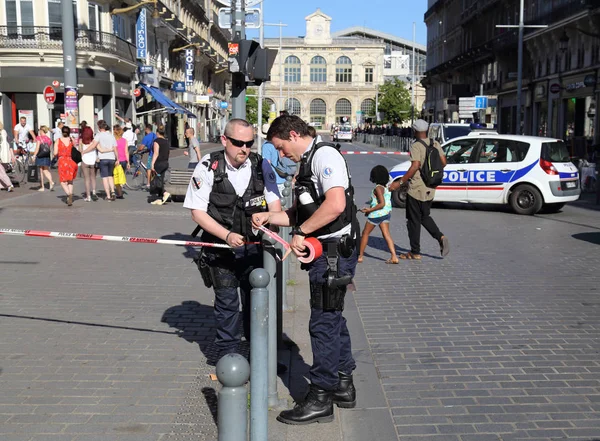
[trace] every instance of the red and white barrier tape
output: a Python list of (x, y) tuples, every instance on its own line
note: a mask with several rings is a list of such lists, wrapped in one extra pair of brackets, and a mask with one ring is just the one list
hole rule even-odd
[(395, 152), (379, 151), (343, 151), (340, 153), (350, 155), (368, 155), (372, 154), (379, 155), (410, 155), (410, 153), (406, 152), (399, 152), (393, 151)]
[[(115, 236), (91, 234), (76, 233), (43, 231), (33, 230), (0, 229), (0, 234), (14, 235), (19, 236), (44, 237), (55, 238), (74, 239), (100, 241), (126, 242), (133, 243), (159, 244), (170, 245), (197, 246), (205, 247), (224, 248), (231, 248), (229, 245), (216, 243), (188, 241), (148, 238), (121, 236)], [(258, 242), (250, 242), (246, 244), (258, 244)]]

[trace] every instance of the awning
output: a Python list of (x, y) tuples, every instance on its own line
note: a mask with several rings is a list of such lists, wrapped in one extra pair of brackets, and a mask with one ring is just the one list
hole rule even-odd
[(158, 88), (139, 83), (139, 87), (141, 87), (145, 92), (150, 94), (156, 101), (162, 105), (167, 112), (171, 113), (184, 114), (191, 118), (196, 118), (196, 116), (191, 112), (178, 104), (175, 103), (171, 100), (163, 93)]

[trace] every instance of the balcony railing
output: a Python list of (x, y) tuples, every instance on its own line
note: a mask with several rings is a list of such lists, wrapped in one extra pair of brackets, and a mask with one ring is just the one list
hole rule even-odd
[[(62, 28), (58, 27), (37, 27), (15, 26), (0, 26), (0, 48), (29, 49), (62, 50)], [(80, 51), (99, 52), (118, 56), (120, 58), (135, 64), (136, 58), (136, 50), (134, 45), (120, 38), (113, 34), (86, 29), (79, 29), (75, 31), (76, 35), (76, 49)]]

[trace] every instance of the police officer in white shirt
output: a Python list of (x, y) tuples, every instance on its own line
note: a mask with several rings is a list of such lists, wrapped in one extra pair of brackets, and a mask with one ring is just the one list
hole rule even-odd
[[(202, 241), (228, 244), (233, 249), (203, 247), (196, 260), (206, 287), (214, 286), (215, 296), (214, 308), (217, 327), (215, 342), (217, 352), (214, 359), (208, 359), (209, 363), (215, 363), (222, 356), (236, 351), (241, 338), (239, 330), (242, 321), (245, 337), (249, 340), (250, 298), (251, 286), (249, 282), (249, 275), (253, 269), (262, 267), (262, 249), (257, 245), (249, 245), (245, 243), (259, 241), (251, 225), (251, 216), (256, 213), (282, 210), (274, 173), (267, 161), (249, 150), (254, 142), (253, 128), (247, 121), (240, 119), (231, 119), (226, 126), (221, 141), (226, 149), (203, 156), (193, 174), (183, 206), (191, 210), (192, 218), (203, 230)], [(238, 287), (241, 295), (243, 314), (239, 312)]]
[(26, 117), (21, 117), (19, 123), (15, 126), (13, 131), (15, 143), (24, 144), (29, 142), (29, 136), (31, 136), (31, 140), (36, 140), (36, 136), (31, 126), (27, 122)]
[(305, 254), (305, 237), (315, 237), (323, 244), (323, 255), (305, 266), (309, 273), (311, 300), (311, 314), (309, 325), (313, 355), (313, 364), (310, 370), (311, 387), (306, 398), (292, 409), (284, 411), (276, 418), (280, 421), (289, 424), (304, 424), (334, 421), (333, 404), (345, 408), (353, 408), (356, 404), (356, 392), (353, 384), (352, 373), (356, 366), (352, 354), (350, 337), (345, 319), (342, 314), (347, 287), (354, 275), (357, 262), (356, 242), (359, 232), (353, 188), (346, 162), (337, 145), (317, 141), (310, 136), (309, 126), (298, 116), (283, 115), (273, 121), (266, 137), (282, 155), (300, 164), (295, 186), (296, 204), (285, 212), (253, 214), (254, 227), (269, 223), (281, 226), (295, 225), (291, 245), (294, 252), (300, 256)]

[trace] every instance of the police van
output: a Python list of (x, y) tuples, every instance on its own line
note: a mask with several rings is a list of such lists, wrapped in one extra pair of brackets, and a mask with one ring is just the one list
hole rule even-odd
[(352, 126), (348, 125), (341, 125), (340, 127), (339, 125), (337, 132), (334, 132), (333, 138), (334, 142), (338, 142), (343, 140), (351, 142), (353, 138)]
[[(447, 159), (443, 182), (436, 190), (435, 202), (452, 202), (498, 204), (508, 204), (517, 214), (532, 215), (543, 209), (546, 212), (557, 212), (568, 202), (577, 200), (581, 194), (578, 169), (571, 161), (567, 147), (563, 141), (549, 138), (514, 135), (501, 135), (494, 133), (471, 132), (470, 135), (459, 137), (451, 140), (442, 146)], [(397, 180), (405, 174), (410, 166), (410, 160), (393, 167), (390, 171), (391, 180)], [(393, 192), (392, 198), (396, 206), (403, 207), (406, 199), (405, 188)]]

